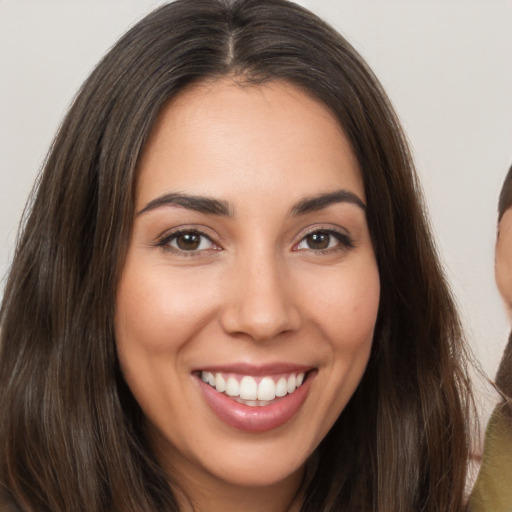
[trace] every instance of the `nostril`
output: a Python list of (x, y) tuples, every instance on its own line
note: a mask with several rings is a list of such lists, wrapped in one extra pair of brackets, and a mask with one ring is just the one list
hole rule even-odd
[(237, 306), (225, 310), (222, 316), (221, 322), (224, 330), (233, 336), (244, 337), (248, 337), (256, 341), (265, 341), (270, 340), (287, 333), (293, 332), (299, 329), (300, 325), (300, 317), (299, 313), (289, 306), (283, 307), (271, 306), (273, 307), (265, 306), (265, 309), (256, 307), (253, 305), (239, 303)]

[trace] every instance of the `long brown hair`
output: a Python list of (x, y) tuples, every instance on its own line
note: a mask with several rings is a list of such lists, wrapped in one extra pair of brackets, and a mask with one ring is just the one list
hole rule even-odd
[(285, 0), (179, 0), (153, 12), (124, 35), (85, 82), (62, 125), (49, 154), (18, 243), (1, 310), (0, 385), (2, 416), (0, 423), (0, 508), (4, 511), (96, 512), (178, 510), (169, 481), (148, 447), (141, 426), (141, 412), (120, 375), (113, 330), (116, 288), (131, 230), (137, 161), (153, 124), (164, 103), (195, 81), (230, 75), (242, 84), (280, 79), (295, 84), (326, 104), (335, 113), (360, 163), (367, 200), (367, 217), (380, 272), (381, 286), (380, 307), (370, 362), (356, 393), (317, 450), (319, 464), (306, 492), (302, 512), (353, 511), (461, 511), (468, 453), (468, 411), (470, 395), (464, 364), (462, 335), (456, 311), (436, 256), (409, 150), (399, 122), (379, 82), (350, 44), (328, 25), (304, 9)]

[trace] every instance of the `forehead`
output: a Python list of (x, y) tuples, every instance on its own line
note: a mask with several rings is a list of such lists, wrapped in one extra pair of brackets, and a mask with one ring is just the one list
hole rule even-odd
[(286, 190), (290, 193), (307, 193), (309, 187), (326, 189), (349, 188), (364, 200), (364, 189), (358, 163), (336, 117), (324, 104), (287, 82), (274, 81), (256, 85), (239, 85), (229, 78), (197, 84), (187, 89), (165, 105), (156, 122), (141, 156), (137, 189), (137, 207), (163, 192), (182, 191), (234, 198), (241, 189), (249, 187)]

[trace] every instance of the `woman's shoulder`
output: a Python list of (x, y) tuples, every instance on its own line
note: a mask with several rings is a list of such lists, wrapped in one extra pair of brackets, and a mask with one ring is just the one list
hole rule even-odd
[(494, 411), (489, 421), (486, 432), (482, 463), (477, 480), (470, 499), (470, 512), (512, 512), (512, 415), (505, 411), (503, 406), (498, 406)]

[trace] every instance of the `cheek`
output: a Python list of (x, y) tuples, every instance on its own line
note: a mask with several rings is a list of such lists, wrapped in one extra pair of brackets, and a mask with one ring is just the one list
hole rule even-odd
[(316, 323), (322, 327), (335, 349), (342, 349), (346, 351), (356, 351), (371, 344), (375, 324), (378, 311), (380, 295), (380, 281), (376, 264), (371, 258), (368, 264), (362, 264), (350, 269), (342, 270), (339, 274), (328, 280), (322, 288), (322, 292), (311, 298), (311, 302), (315, 305)]
[(498, 288), (509, 309), (512, 305), (512, 208), (505, 212), (499, 225), (499, 232), (496, 246), (495, 275)]
[(500, 242), (497, 247), (496, 254), (496, 258), (495, 275), (498, 288), (503, 299), (507, 304), (510, 307), (512, 303), (512, 247), (508, 247), (502, 242)]
[(211, 313), (212, 291), (201, 287), (192, 276), (179, 279), (160, 268), (151, 268), (141, 271), (142, 265), (136, 271), (132, 271), (133, 266), (128, 264), (122, 277), (117, 294), (116, 329), (116, 336), (118, 347), (132, 345), (157, 353), (179, 348), (208, 317)]
[(317, 349), (325, 355), (326, 371), (319, 373), (318, 378), (322, 379), (321, 386), (323, 391), (319, 401), (323, 401), (326, 418), (320, 434), (325, 435), (326, 428), (330, 428), (342, 412), (356, 389), (365, 371), (370, 355), (380, 298), (380, 280), (378, 270), (374, 259), (370, 257), (359, 265), (352, 265), (333, 275), (331, 279), (325, 282), (323, 287), (324, 293), (310, 302), (315, 303), (314, 322), (327, 343)]
[(160, 265), (154, 265), (132, 256), (127, 262), (118, 287), (115, 323), (115, 333), (117, 350), (124, 377), (133, 394), (148, 418), (160, 418), (165, 410), (171, 417), (182, 403), (178, 398), (182, 395), (182, 391), (176, 393), (172, 390), (180, 390), (184, 381), (183, 364), (188, 348), (194, 345), (194, 336), (209, 319), (215, 298), (211, 296), (211, 290), (198, 288), (200, 278), (197, 274), (173, 273), (170, 268)]

